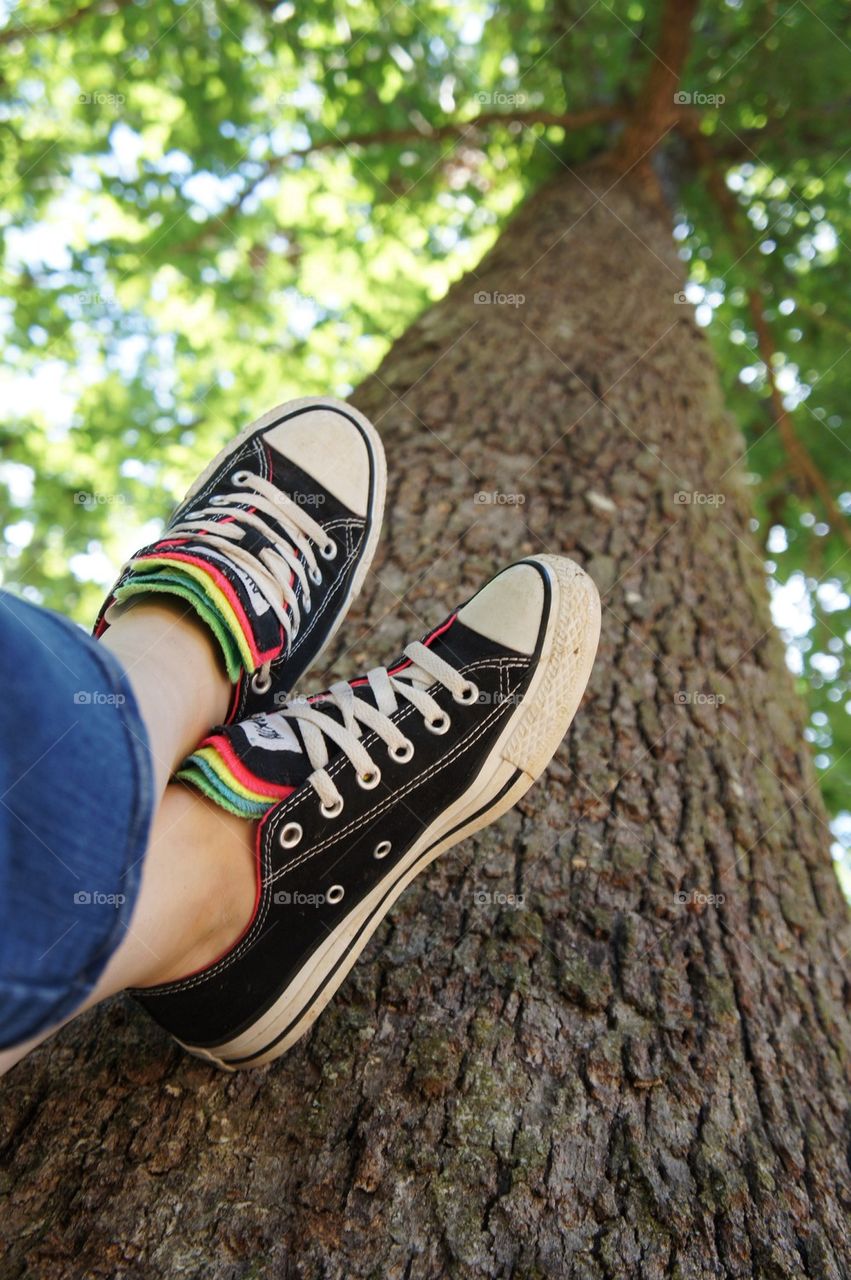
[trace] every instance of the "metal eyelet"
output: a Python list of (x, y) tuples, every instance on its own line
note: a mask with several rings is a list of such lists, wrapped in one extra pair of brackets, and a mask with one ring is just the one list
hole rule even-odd
[(390, 841), (384, 840), (379, 843), (374, 850), (373, 855), (375, 859), (380, 860), (386, 857), (390, 853), (392, 846)]
[(231, 478), (233, 482), (238, 485), (245, 485), (250, 479), (250, 474), (247, 470), (239, 470), (233, 473)]
[(388, 748), (388, 755), (396, 762), (401, 763), (405, 763), (411, 760), (414, 754), (414, 743), (407, 739), (398, 749), (393, 747)]
[(320, 548), (320, 555), (325, 559), (330, 561), (335, 559), (338, 553), (338, 545), (331, 539), (325, 548)]
[(374, 768), (372, 772), (363, 775), (359, 774), (357, 776), (358, 785), (363, 789), (368, 790), (375, 789), (381, 780), (381, 773), (378, 768)]
[(315, 571), (309, 569), (308, 576), (313, 585), (318, 586), (322, 584), (323, 580), (323, 576), (321, 570), (317, 568)]
[(464, 705), (470, 705), (479, 699), (479, 689), (472, 681), (468, 681), (463, 692), (457, 695), (453, 694), (453, 700), (457, 703)]
[(222, 494), (212, 494), (209, 499), (209, 503), (212, 505), (221, 505), (227, 501), (226, 495)]
[(432, 720), (426, 719), (425, 726), (429, 732), (438, 735), (442, 735), (446, 733), (450, 727), (451, 723), (451, 719), (448, 713), (442, 712), (440, 716)]
[(272, 682), (271, 672), (266, 672), (265, 678), (260, 670), (254, 673), (251, 679), (251, 687), (254, 692), (258, 694), (265, 694), (271, 688)]
[(338, 797), (338, 800), (328, 807), (323, 803), (320, 804), (320, 811), (323, 817), (330, 819), (340, 815), (343, 809), (344, 803), (342, 797)]
[(344, 898), (345, 891), (342, 885), (336, 884), (329, 888), (325, 896), (326, 902), (333, 905), (340, 902)]
[(279, 834), (279, 842), (282, 848), (293, 848), (302, 840), (303, 830), (299, 823), (291, 821), (284, 825)]

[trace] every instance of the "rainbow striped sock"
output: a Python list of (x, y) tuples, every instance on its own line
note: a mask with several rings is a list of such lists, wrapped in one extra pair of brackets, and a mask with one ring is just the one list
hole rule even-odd
[(274, 787), (274, 794), (262, 791), (263, 783), (258, 779), (256, 788), (250, 786), (235, 775), (222, 752), (217, 748), (215, 734), (211, 739), (207, 739), (185, 760), (176, 774), (177, 778), (194, 786), (229, 812), (248, 818), (260, 818), (295, 788), (285, 786)]
[[(213, 633), (221, 648), (228, 677), (234, 684), (244, 669), (253, 670), (254, 664), (246, 645), (243, 632), (229, 606), (226, 613), (215, 596), (221, 596), (210, 580), (202, 574), (195, 575), (183, 572), (183, 567), (174, 562), (169, 562), (167, 570), (137, 571), (128, 582), (116, 591), (116, 600), (122, 602), (134, 596), (150, 594), (152, 590), (178, 596), (188, 602)], [(248, 653), (248, 663), (244, 658)]]
[(239, 817), (250, 819), (259, 819), (277, 802), (267, 800), (260, 802), (249, 800), (230, 788), (207, 764), (194, 755), (186, 760), (176, 775), (178, 779), (193, 786), (225, 810)]

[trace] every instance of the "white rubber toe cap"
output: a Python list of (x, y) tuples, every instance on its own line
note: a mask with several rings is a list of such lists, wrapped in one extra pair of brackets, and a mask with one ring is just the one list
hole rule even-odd
[(537, 644), (545, 598), (544, 584), (540, 571), (528, 564), (518, 563), (510, 567), (489, 581), (473, 598), (458, 611), (458, 619), (466, 626), (495, 643), (527, 655), (531, 655)]
[(318, 406), (274, 427), (263, 433), (269, 444), (312, 477), (325, 489), (359, 517), (367, 516), (370, 496), (370, 478), (373, 460), (364, 434), (349, 418), (332, 408)]

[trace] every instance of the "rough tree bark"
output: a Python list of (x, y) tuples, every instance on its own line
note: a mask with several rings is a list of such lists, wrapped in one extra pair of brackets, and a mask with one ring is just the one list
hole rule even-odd
[[(575, 1280), (844, 1277), (850, 1273), (848, 1131), (847, 916), (828, 857), (828, 831), (802, 729), (804, 720), (768, 616), (762, 564), (748, 529), (749, 501), (736, 464), (744, 443), (725, 412), (707, 343), (675, 296), (682, 283), (666, 213), (633, 179), (592, 168), (542, 190), (514, 220), (482, 265), (412, 327), (354, 398), (385, 433), (391, 476), (388, 523), (376, 569), (337, 646), (336, 672), (386, 659), (500, 564), (532, 550), (567, 552), (589, 568), (604, 597), (604, 632), (589, 694), (545, 781), (507, 819), (443, 859), (404, 896), (313, 1033), (276, 1067), (229, 1078), (182, 1054), (128, 1002), (86, 1015), (14, 1072), (2, 1086), (4, 1277), (404, 1278), (561, 1276)], [(477, 504), (476, 493), (522, 494), (523, 505)], [(476, 303), (479, 292), (526, 295), (522, 305)], [(683, 494), (723, 495), (725, 504), (677, 500)]]

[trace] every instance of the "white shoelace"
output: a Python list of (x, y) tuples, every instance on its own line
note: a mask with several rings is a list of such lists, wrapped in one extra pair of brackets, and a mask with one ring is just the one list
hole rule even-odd
[[(332, 818), (343, 810), (343, 798), (326, 767), (329, 763), (328, 740), (339, 747), (355, 767), (359, 786), (368, 790), (378, 786), (382, 773), (363, 745), (361, 725), (375, 732), (395, 761), (404, 763), (412, 758), (415, 746), (389, 718), (400, 707), (400, 699), (412, 704), (421, 714), (430, 732), (444, 734), (452, 721), (426, 689), (436, 681), (447, 688), (456, 702), (469, 705), (479, 697), (478, 687), (419, 641), (406, 646), (403, 654), (413, 663), (397, 675), (391, 675), (386, 668), (372, 669), (365, 678), (375, 698), (376, 706), (357, 697), (355, 690), (346, 682), (335, 683), (321, 701), (312, 703), (299, 699), (291, 701), (279, 714), (297, 721), (308, 758), (313, 771), (307, 780), (320, 798), (322, 814)], [(324, 702), (332, 704), (342, 716), (342, 724), (320, 709)]]
[[(277, 616), (284, 630), (288, 646), (298, 634), (302, 609), (306, 615), (311, 609), (310, 585), (318, 586), (322, 581), (322, 572), (311, 543), (318, 544), (323, 559), (334, 560), (338, 547), (305, 509), (260, 476), (247, 470), (238, 470), (230, 477), (235, 487), (246, 491), (215, 494), (208, 505), (190, 512), (166, 533), (168, 537), (205, 533), (204, 546), (217, 549), (245, 571)], [(239, 545), (246, 533), (239, 525), (254, 527), (272, 543), (255, 555)], [(253, 677), (256, 692), (264, 692), (271, 684), (269, 662)], [(283, 529), (287, 542), (258, 513), (273, 517)], [(290, 580), (291, 574), (302, 584), (302, 598), (298, 600)], [(232, 516), (233, 523), (223, 523), (210, 517)], [(246, 511), (239, 504), (247, 503), (256, 509), (252, 512)]]

